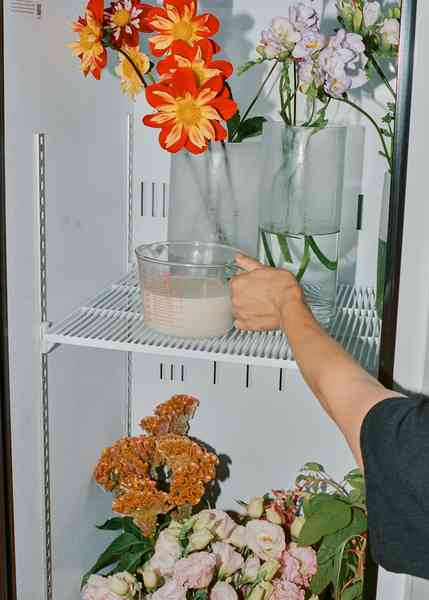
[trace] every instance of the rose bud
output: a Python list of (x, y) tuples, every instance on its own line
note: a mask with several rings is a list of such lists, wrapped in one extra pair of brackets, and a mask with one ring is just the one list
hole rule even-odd
[(296, 517), (293, 522), (290, 528), (290, 531), (291, 535), (294, 539), (298, 539), (300, 535), (303, 526), (305, 522), (305, 517), (301, 516), (302, 517)]
[(279, 561), (275, 560), (269, 560), (263, 564), (259, 571), (258, 576), (262, 578), (265, 581), (271, 581), (281, 566)]
[(258, 519), (262, 516), (264, 509), (264, 499), (261, 497), (254, 497), (249, 503), (247, 507), (247, 515), (252, 519)]
[(189, 538), (189, 543), (187, 548), (187, 552), (191, 552), (199, 550), (202, 550), (208, 546), (208, 545), (214, 538), (213, 534), (207, 529), (203, 529), (193, 533)]
[(280, 525), (282, 524), (282, 518), (280, 514), (272, 507), (271, 507), (267, 509), (265, 514), (268, 521), (275, 524)]

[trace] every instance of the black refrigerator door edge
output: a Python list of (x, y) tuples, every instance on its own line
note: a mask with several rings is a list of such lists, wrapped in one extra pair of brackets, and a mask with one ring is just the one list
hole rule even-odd
[(414, 57), (416, 14), (417, 0), (403, 0), (402, 5), (400, 53), (398, 66), (397, 105), (395, 133), (395, 142), (389, 212), (384, 303), (380, 347), (380, 356), (379, 379), (383, 385), (391, 389), (394, 384), (394, 368), (400, 280), (406, 186), (412, 92)]
[(0, 514), (0, 600), (16, 600), (16, 589), (13, 513), (12, 467), (9, 377), (8, 348), (6, 255), (5, 176), (5, 132), (4, 109), (4, 23), (3, 2), (0, 7), (0, 22), (1, 26), (0, 35), (0, 146), (0, 370)]

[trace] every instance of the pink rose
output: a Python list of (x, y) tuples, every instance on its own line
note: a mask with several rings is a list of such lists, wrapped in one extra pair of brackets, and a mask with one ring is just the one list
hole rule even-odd
[(185, 587), (178, 582), (176, 580), (172, 579), (159, 589), (155, 593), (151, 595), (151, 600), (186, 600), (186, 595), (187, 591)]
[(108, 582), (107, 578), (97, 575), (91, 575), (88, 580), (82, 591), (82, 600), (124, 600), (122, 598), (113, 592), (109, 589)]
[(282, 554), (280, 561), (282, 565), (282, 577), (288, 581), (297, 585), (303, 585), (303, 578), (300, 572), (300, 562), (295, 558), (286, 550)]
[(219, 538), (223, 541), (229, 537), (236, 526), (236, 524), (230, 516), (226, 512), (216, 509), (212, 509), (208, 511), (214, 520), (214, 527), (210, 528), (213, 533)]
[(176, 536), (170, 531), (167, 529), (160, 533), (155, 545), (155, 551), (154, 555), (150, 561), (150, 566), (158, 575), (163, 577), (172, 575), (175, 564), (182, 554), (182, 548)]
[(251, 556), (245, 561), (244, 567), (242, 571), (242, 575), (244, 582), (249, 583), (256, 581), (261, 564), (260, 559), (256, 556)]
[(284, 580), (275, 580), (273, 583), (274, 588), (271, 597), (270, 595), (270, 600), (305, 600), (305, 592), (303, 589), (292, 583)]
[(246, 524), (246, 541), (247, 545), (257, 556), (263, 560), (279, 559), (285, 548), (285, 535), (283, 529), (278, 525), (269, 522), (265, 520), (252, 520)]
[(210, 594), (210, 600), (238, 600), (237, 594), (231, 585), (227, 583), (223, 582), (218, 582), (213, 588)]
[(221, 542), (217, 542), (212, 545), (212, 551), (216, 557), (217, 563), (219, 570), (218, 578), (223, 579), (232, 575), (244, 565), (244, 558), (230, 546), (228, 544)]
[(289, 554), (300, 562), (300, 572), (303, 578), (305, 587), (308, 587), (310, 578), (317, 573), (318, 568), (317, 559), (317, 555), (314, 549), (308, 546), (306, 547), (300, 547), (295, 543), (290, 543), (288, 549)]
[(212, 580), (217, 561), (216, 560), (216, 555), (205, 552), (196, 552), (188, 557), (180, 560), (176, 564), (174, 570), (174, 577), (179, 583), (187, 588), (194, 589), (206, 588)]

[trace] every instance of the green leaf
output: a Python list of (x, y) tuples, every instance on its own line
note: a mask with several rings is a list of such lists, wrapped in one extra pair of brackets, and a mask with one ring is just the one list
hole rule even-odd
[(316, 472), (324, 472), (324, 468), (321, 464), (314, 462), (309, 462), (305, 464), (302, 470), (304, 470)]
[(341, 600), (358, 600), (362, 598), (363, 590), (363, 581), (358, 581), (344, 590), (341, 596)]
[(227, 121), (228, 139), (231, 142), (234, 136), (240, 125), (241, 117), (240, 118), (240, 113), (237, 109), (237, 112)]
[(259, 60), (254, 60), (248, 61), (243, 65), (238, 67), (237, 71), (236, 71), (238, 76), (242, 75), (255, 66), (261, 63), (263, 59), (257, 59)]
[(94, 566), (83, 576), (82, 585), (84, 585), (89, 576), (120, 560), (122, 554), (139, 545), (140, 544), (147, 544), (142, 542), (133, 535), (128, 533), (123, 533), (111, 543), (108, 547), (100, 556)]
[(125, 517), (124, 520), (124, 531), (133, 535), (137, 538), (141, 540), (148, 539), (146, 538), (145, 538), (142, 532), (139, 527), (135, 524), (133, 519), (130, 517)]
[(332, 559), (338, 549), (344, 541), (366, 532), (368, 527), (367, 518), (365, 514), (362, 510), (355, 508), (353, 511), (353, 517), (351, 523), (346, 527), (335, 533), (327, 535), (324, 537), (317, 553), (317, 558), (318, 564), (322, 564)]
[(334, 586), (335, 598), (338, 598), (341, 587), (342, 582), (343, 560), (345, 548), (348, 540), (342, 543), (335, 556), (334, 563), (334, 572), (332, 581)]
[(310, 583), (310, 587), (312, 594), (318, 595), (324, 591), (331, 581), (334, 573), (334, 564), (332, 560), (327, 563), (319, 566), (317, 573), (312, 577)]
[(206, 589), (200, 589), (195, 591), (194, 590), (193, 597), (192, 595), (193, 600), (207, 600), (208, 598), (208, 590)]
[(151, 550), (147, 549), (148, 550), (141, 550), (138, 552), (127, 552), (122, 555), (113, 573), (118, 573), (124, 571), (131, 573), (133, 573), (146, 561)]
[[(319, 541), (323, 536), (334, 533), (339, 530), (349, 525), (352, 519), (352, 511), (351, 506), (332, 496), (332, 501), (324, 501), (318, 506), (317, 510), (307, 517), (298, 540), (298, 544), (302, 546), (309, 546)], [(310, 502), (311, 511), (313, 509)]]
[(243, 141), (245, 139), (261, 135), (262, 133), (263, 124), (266, 120), (265, 118), (260, 116), (256, 116), (245, 120), (241, 122), (237, 130), (236, 137), (234, 141), (238, 143)]
[(107, 530), (112, 531), (117, 530), (124, 529), (124, 524), (125, 518), (121, 517), (116, 517), (108, 520), (103, 524), (101, 525), (96, 525), (97, 529), (102, 530)]

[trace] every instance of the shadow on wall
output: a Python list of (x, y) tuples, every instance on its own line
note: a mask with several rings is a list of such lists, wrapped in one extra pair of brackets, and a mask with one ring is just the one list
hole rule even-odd
[[(221, 54), (234, 65), (235, 74), (231, 78), (230, 82), (234, 98), (238, 103), (241, 113), (245, 111), (256, 93), (266, 72), (266, 66), (255, 67), (251, 72), (240, 77), (236, 75), (237, 68), (255, 56), (255, 49), (259, 36), (259, 32), (255, 32), (255, 20), (250, 11), (237, 13), (234, 9), (234, 0), (200, 0), (200, 12), (213, 12), (220, 20), (221, 26), (216, 38), (222, 49)], [(269, 93), (264, 92), (250, 116), (270, 114), (276, 106), (268, 97)]]

